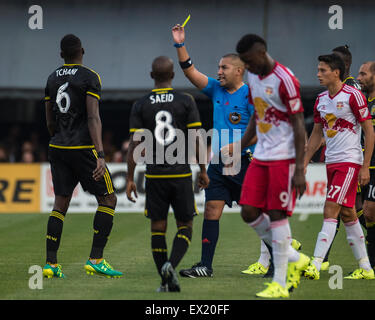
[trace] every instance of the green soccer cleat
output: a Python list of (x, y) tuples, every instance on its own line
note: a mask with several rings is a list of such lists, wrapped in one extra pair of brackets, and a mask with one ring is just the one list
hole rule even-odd
[(265, 275), (267, 272), (269, 268), (270, 267), (264, 267), (260, 262), (256, 262), (252, 264), (245, 270), (241, 271), (242, 273), (252, 275)]
[(47, 263), (43, 268), (43, 276), (49, 278), (54, 278), (52, 277), (61, 278), (65, 278), (65, 275), (63, 274), (61, 265), (57, 264), (56, 267), (52, 267), (51, 265)]
[(283, 287), (278, 283), (273, 281), (274, 282), (269, 283), (265, 283), (267, 286), (267, 288), (262, 291), (257, 293), (256, 295), (257, 297), (266, 298), (289, 298), (289, 293), (287, 289)]
[(348, 276), (343, 278), (346, 279), (368, 279), (370, 280), (375, 279), (374, 272), (374, 270), (372, 269), (368, 271), (362, 268), (359, 268), (355, 270)]
[(304, 272), (304, 277), (305, 277), (312, 280), (319, 280), (320, 278), (320, 273), (318, 269), (317, 269), (315, 265), (316, 264), (310, 263)]
[(320, 271), (325, 271), (329, 269), (329, 265), (330, 265), (329, 261), (325, 261), (327, 262), (323, 262), (321, 265)]
[(298, 287), (300, 280), (301, 275), (308, 265), (310, 261), (309, 257), (302, 253), (300, 253), (300, 257), (298, 261), (288, 263), (287, 278), (287, 283), (286, 288), (287, 286), (288, 291), (292, 291), (293, 289)]
[(298, 251), (302, 249), (302, 245), (298, 240), (294, 239), (292, 239), (291, 245), (294, 249)]
[(87, 274), (92, 275), (96, 274), (98, 275), (105, 276), (108, 278), (119, 278), (123, 276), (123, 273), (115, 270), (113, 268), (104, 258), (100, 263), (96, 264), (90, 263), (92, 262), (88, 259), (84, 268), (85, 269)]

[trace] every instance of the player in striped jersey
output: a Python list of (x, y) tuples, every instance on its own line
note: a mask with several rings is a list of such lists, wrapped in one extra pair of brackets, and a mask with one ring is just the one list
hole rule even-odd
[[(352, 272), (346, 279), (374, 279), (374, 272), (371, 267), (366, 250), (363, 233), (354, 208), (358, 181), (363, 187), (370, 181), (369, 166), (374, 146), (374, 134), (370, 116), (365, 98), (359, 90), (342, 83), (344, 75), (345, 66), (341, 58), (334, 54), (319, 56), (318, 75), (320, 83), (328, 89), (319, 95), (314, 106), (314, 127), (308, 142), (305, 157), (305, 168), (320, 145), (323, 134), (326, 141), (327, 148), (325, 153), (328, 183), (327, 184), (328, 189), (324, 210), (324, 219), (321, 231), (318, 235), (314, 253), (314, 258), (310, 263), (304, 274), (308, 278), (316, 280), (320, 278), (320, 271), (321, 265), (335, 234), (338, 216), (342, 219), (345, 226), (348, 242), (360, 267)], [(365, 137), (365, 151), (363, 156), (360, 140), (362, 127)]]
[[(361, 90), (361, 87), (359, 83), (354, 77), (350, 75), (350, 70), (352, 62), (352, 55), (347, 44), (343, 46), (340, 46), (333, 49), (332, 52), (337, 55), (343, 60), (345, 67), (343, 83), (359, 90)], [(363, 196), (361, 190), (361, 186), (358, 185), (357, 190), (355, 205), (357, 215), (361, 224), (365, 227), (366, 223), (363, 214)], [(322, 271), (327, 270), (329, 266), (329, 254), (336, 236), (339, 230), (340, 224), (340, 219), (338, 219), (335, 235), (331, 244), (323, 261), (321, 268)], [(326, 149), (324, 148), (322, 152)], [(324, 144), (325, 142), (323, 138)]]
[[(364, 203), (363, 210), (366, 223), (367, 234), (366, 238), (367, 242), (367, 250), (371, 266), (375, 269), (375, 155), (373, 152), (370, 165), (370, 183), (363, 189), (364, 197)], [(366, 93), (367, 95), (368, 108), (372, 118), (372, 123), (375, 128), (375, 61), (369, 61), (361, 65), (357, 79), (361, 85), (362, 91)]]
[(102, 126), (99, 111), (99, 103), (101, 92), (101, 83), (100, 76), (94, 71), (82, 65), (84, 51), (81, 45), (80, 39), (70, 33), (61, 40), (61, 56), (65, 61), (64, 65), (58, 68), (49, 76), (45, 91), (45, 102), (47, 126), (51, 137), (49, 147), (49, 155), (55, 198), (53, 210), (49, 218), (47, 226), (46, 247), (47, 253), (46, 264), (43, 269), (43, 276), (64, 278), (61, 267), (57, 262), (57, 252), (59, 248), (64, 219), (75, 187), (80, 182), (84, 190), (88, 191), (96, 197), (98, 205), (93, 224), (94, 232), (92, 246), (89, 258), (84, 267), (88, 274), (98, 274), (110, 277), (120, 277), (122, 273), (113, 269), (103, 258), (103, 251), (111, 231), (117, 199), (114, 190), (110, 173), (105, 163), (101, 133)]

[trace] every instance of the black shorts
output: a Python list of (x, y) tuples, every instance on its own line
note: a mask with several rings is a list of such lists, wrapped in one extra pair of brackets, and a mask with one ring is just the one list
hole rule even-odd
[(193, 219), (193, 216), (198, 214), (194, 198), (193, 185), (191, 176), (187, 177), (179, 178), (146, 178), (146, 192), (145, 215), (147, 217), (154, 221), (167, 220), (170, 204), (172, 207), (176, 220), (184, 222), (187, 222)]
[(107, 167), (104, 177), (100, 181), (95, 181), (92, 175), (97, 165), (97, 157), (95, 149), (62, 149), (50, 147), (49, 149), (48, 156), (51, 167), (52, 178), (55, 195), (64, 196), (71, 196), (77, 184), (80, 183), (83, 189), (97, 196), (101, 196), (113, 193), (115, 190), (113, 186), (111, 175)]
[(362, 187), (363, 199), (365, 201), (370, 201), (375, 202), (375, 171), (374, 169), (370, 169), (370, 181), (366, 186)]
[(223, 174), (224, 164), (221, 162), (217, 164), (213, 163), (210, 163), (207, 171), (210, 181), (209, 186), (205, 190), (205, 201), (220, 200), (224, 200), (227, 205), (231, 208), (233, 201), (238, 203), (240, 199), (242, 184), (248, 167), (250, 162), (247, 156), (245, 154), (241, 159), (241, 168), (239, 173), (236, 176), (226, 175)]

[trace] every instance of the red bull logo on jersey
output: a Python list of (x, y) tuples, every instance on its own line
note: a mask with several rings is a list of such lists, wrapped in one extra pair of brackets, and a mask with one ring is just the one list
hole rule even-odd
[(256, 112), (256, 115), (258, 130), (261, 133), (266, 133), (274, 126), (279, 126), (281, 121), (290, 122), (287, 114), (279, 110), (272, 106), (269, 106), (267, 102), (265, 102), (261, 97), (257, 97), (253, 100), (255, 108)]
[(265, 93), (268, 95), (272, 95), (273, 91), (273, 88), (272, 87), (268, 87), (265, 89)]
[(344, 106), (344, 103), (342, 102), (337, 102), (337, 106), (336, 104), (337, 109), (341, 110)]
[(343, 132), (344, 130), (348, 130), (354, 133), (357, 133), (354, 129), (354, 124), (342, 118), (337, 118), (334, 114), (330, 113), (328, 113), (322, 118), (323, 126), (326, 131), (327, 137), (331, 138), (335, 137), (338, 132)]

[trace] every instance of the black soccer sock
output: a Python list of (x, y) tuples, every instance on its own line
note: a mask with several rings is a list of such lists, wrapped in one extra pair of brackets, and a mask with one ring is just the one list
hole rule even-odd
[(66, 213), (53, 209), (51, 213), (47, 224), (46, 247), (46, 262), (50, 264), (57, 264), (57, 252), (59, 248), (62, 233), (63, 225), (64, 218)]
[(332, 241), (330, 247), (329, 247), (325, 257), (323, 261), (323, 262), (327, 262), (329, 257), (329, 254), (331, 249), (336, 236), (339, 230), (340, 222), (341, 221), (340, 217), (338, 217), (337, 222), (336, 230)]
[(115, 211), (114, 208), (104, 205), (99, 205), (95, 215), (93, 224), (94, 232), (91, 252), (89, 257), (92, 259), (102, 259), (103, 255), (104, 248), (108, 240), (113, 224), (113, 220)]
[(161, 269), (164, 264), (168, 259), (167, 254), (167, 248), (166, 239), (165, 237), (166, 233), (164, 232), (159, 231), (155, 230), (152, 230), (151, 235), (151, 245), (152, 253), (155, 264), (158, 271), (159, 275), (161, 275)]
[(176, 267), (179, 263), (185, 254), (186, 253), (191, 241), (192, 235), (192, 228), (188, 226), (183, 226), (179, 227), (174, 239), (171, 253), (169, 261), (171, 262), (173, 268), (177, 268)]
[(356, 213), (360, 223), (362, 226), (363, 227), (366, 229), (367, 229), (367, 227), (364, 214), (363, 213), (363, 209), (359, 209), (361, 210), (357, 210)]
[(375, 268), (375, 224), (374, 222), (372, 223), (367, 223), (367, 231), (366, 242), (368, 255), (370, 263), (372, 268)]
[(219, 220), (208, 220), (204, 219), (203, 223), (202, 232), (202, 246), (201, 261), (202, 265), (206, 266), (207, 268), (212, 269), (212, 264), (215, 251), (219, 235)]

